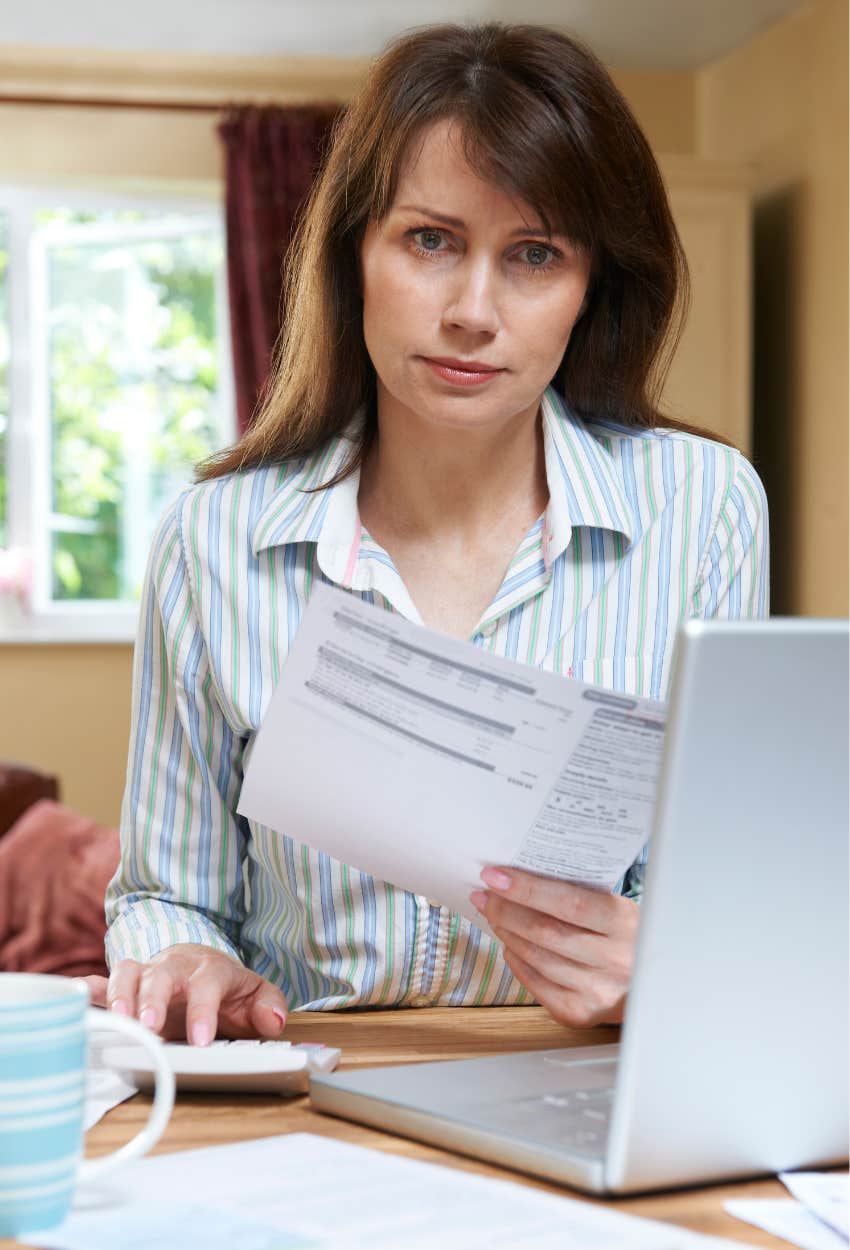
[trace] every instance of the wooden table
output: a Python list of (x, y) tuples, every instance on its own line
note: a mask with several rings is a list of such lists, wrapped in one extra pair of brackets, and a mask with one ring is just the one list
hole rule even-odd
[[(318, 1041), (343, 1048), (342, 1069), (393, 1063), (456, 1058), (564, 1046), (609, 1043), (617, 1038), (614, 1030), (576, 1031), (557, 1026), (540, 1007), (519, 1008), (448, 1008), (293, 1014), (285, 1032), (291, 1041)], [(588, 1197), (573, 1190), (313, 1111), (306, 1096), (292, 1099), (261, 1095), (237, 1096), (179, 1095), (170, 1124), (155, 1153), (168, 1152), (293, 1132), (308, 1132), (480, 1174), (520, 1181), (532, 1187), (572, 1197)], [(609, 1201), (614, 1208), (751, 1245), (788, 1250), (788, 1244), (725, 1214), (722, 1205), (724, 1198), (788, 1196), (780, 1182), (772, 1178)], [(87, 1136), (87, 1154), (94, 1156), (116, 1148), (139, 1128), (147, 1115), (149, 1098), (139, 1095), (112, 1110)], [(0, 1249), (19, 1244), (0, 1240)]]

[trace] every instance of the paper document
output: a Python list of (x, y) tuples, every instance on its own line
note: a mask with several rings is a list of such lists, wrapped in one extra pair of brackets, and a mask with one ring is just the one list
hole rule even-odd
[(731, 1215), (786, 1241), (802, 1250), (846, 1250), (847, 1241), (820, 1220), (801, 1203), (790, 1199), (737, 1199), (724, 1201), (724, 1208)]
[(111, 1070), (94, 1067), (87, 1069), (84, 1114), (84, 1131), (90, 1129), (111, 1109), (137, 1093), (137, 1087), (121, 1078), (118, 1074)]
[(780, 1174), (780, 1178), (792, 1195), (822, 1221), (841, 1235), (847, 1241), (850, 1237), (850, 1174), (843, 1172), (818, 1173), (812, 1172), (787, 1172)]
[(496, 657), (320, 584), (314, 590), (259, 732), (248, 750), (239, 813), (382, 879), (439, 902), (482, 924), (468, 898), (486, 864), (507, 864), (610, 891), (637, 856), (650, 833), (667, 711), (663, 702), (626, 696)]
[(70, 1217), (54, 1231), (26, 1234), (29, 1244), (59, 1250), (229, 1250), (413, 1250), (566, 1250), (728, 1250), (741, 1244), (701, 1236), (675, 1226), (647, 1220), (511, 1182), (481, 1176), (309, 1134), (291, 1134), (237, 1144), (155, 1156), (133, 1164), (96, 1188), (80, 1190)]

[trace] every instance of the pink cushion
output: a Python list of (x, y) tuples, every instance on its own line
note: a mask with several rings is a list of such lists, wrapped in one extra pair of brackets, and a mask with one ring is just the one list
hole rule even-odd
[(118, 831), (100, 825), (51, 800), (41, 800), (28, 809), (0, 840), (0, 970), (39, 972), (80, 976), (106, 972), (104, 953), (104, 893), (120, 857)]
[(47, 798), (55, 800), (59, 798), (58, 783), (55, 777), (49, 776), (23, 765), (3, 761), (0, 765), (0, 834), (5, 833), (26, 810), (38, 800)]

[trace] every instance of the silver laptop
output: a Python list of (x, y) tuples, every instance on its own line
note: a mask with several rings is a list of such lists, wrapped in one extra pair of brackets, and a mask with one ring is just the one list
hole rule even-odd
[(619, 1044), (380, 1068), (311, 1078), (311, 1101), (318, 1109), (591, 1191), (623, 1193), (841, 1162), (848, 1149), (848, 623), (775, 618), (766, 622), (687, 622), (678, 638), (662, 769), (633, 982)]

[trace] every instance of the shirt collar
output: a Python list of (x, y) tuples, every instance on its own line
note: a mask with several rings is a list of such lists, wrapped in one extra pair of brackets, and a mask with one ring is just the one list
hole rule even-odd
[(340, 541), (346, 534), (350, 540), (356, 513), (359, 470), (329, 489), (321, 489), (323, 483), (330, 481), (344, 466), (352, 455), (356, 430), (350, 430), (334, 437), (320, 449), (295, 462), (256, 519), (251, 536), (252, 551), (256, 554), (267, 548), (302, 542), (316, 541), (325, 536), (331, 520), (348, 519), (341, 530), (337, 523), (335, 537)]
[(547, 570), (558, 556), (569, 547), (574, 527), (601, 528), (621, 533), (631, 542), (636, 525), (614, 458), (601, 442), (591, 434), (587, 424), (571, 412), (558, 392), (550, 386), (545, 392), (541, 403), (544, 441), (545, 467), (550, 500), (545, 513), (543, 532), (543, 555)]
[[(328, 577), (341, 585), (352, 586), (362, 530), (358, 509), (359, 469), (328, 490), (314, 490), (333, 478), (350, 457), (358, 431), (356, 424), (295, 465), (259, 515), (252, 533), (253, 553), (276, 546), (313, 541), (317, 543), (319, 564)], [(569, 546), (574, 526), (594, 527), (616, 531), (632, 540), (635, 522), (612, 456), (581, 419), (571, 413), (561, 396), (550, 386), (542, 397), (545, 467), (550, 498), (543, 525), (543, 556), (547, 570), (558, 556)]]

